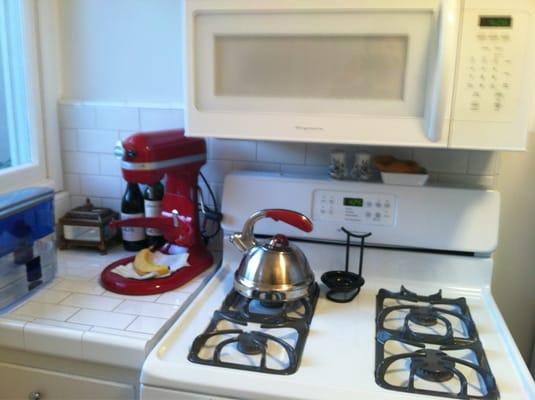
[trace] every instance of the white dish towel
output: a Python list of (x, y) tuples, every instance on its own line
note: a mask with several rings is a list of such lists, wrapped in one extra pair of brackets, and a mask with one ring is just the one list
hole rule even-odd
[(155, 273), (150, 273), (143, 275), (139, 275), (134, 268), (133, 261), (125, 265), (119, 265), (110, 271), (125, 278), (143, 280), (157, 278), (164, 278), (169, 276), (180, 268), (189, 266), (187, 261), (188, 259), (189, 253), (170, 254), (166, 254), (156, 251), (153, 255), (153, 260), (155, 264), (164, 265), (169, 265), (169, 273), (159, 276)]

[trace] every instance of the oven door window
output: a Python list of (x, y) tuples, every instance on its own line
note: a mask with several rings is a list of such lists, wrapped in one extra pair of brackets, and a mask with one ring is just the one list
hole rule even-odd
[(399, 13), (366, 11), (341, 13), (263, 14), (199, 14), (196, 18), (195, 100), (198, 110), (215, 111), (289, 112), (339, 113), (404, 116), (422, 116), (423, 112), (432, 21), (432, 12), (408, 11), (401, 18)]

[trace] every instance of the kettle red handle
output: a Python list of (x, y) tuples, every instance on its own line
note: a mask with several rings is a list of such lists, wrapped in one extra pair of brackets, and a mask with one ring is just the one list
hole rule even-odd
[(265, 216), (270, 218), (276, 221), (281, 221), (293, 226), (305, 232), (311, 232), (313, 228), (313, 225), (309, 218), (302, 214), (295, 211), (283, 209), (267, 209), (269, 210), (264, 210)]

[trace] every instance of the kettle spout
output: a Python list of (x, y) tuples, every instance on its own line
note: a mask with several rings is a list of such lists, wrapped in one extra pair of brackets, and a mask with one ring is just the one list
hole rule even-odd
[(255, 241), (245, 236), (241, 233), (236, 233), (230, 236), (230, 242), (236, 246), (241, 252), (245, 252), (249, 250), (251, 248), (255, 246)]

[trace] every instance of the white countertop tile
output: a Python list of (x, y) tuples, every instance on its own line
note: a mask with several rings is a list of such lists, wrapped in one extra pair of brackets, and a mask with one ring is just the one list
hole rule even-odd
[(104, 293), (105, 289), (96, 281), (86, 281), (80, 280), (64, 279), (56, 285), (54, 287), (55, 290), (62, 290), (71, 292), (87, 294), (100, 295)]
[(90, 331), (85, 333), (82, 339), (82, 358), (85, 360), (112, 365), (133, 368), (141, 368), (147, 353), (148, 340), (110, 334), (107, 332)]
[(127, 328), (128, 332), (129, 331), (139, 332), (149, 334), (153, 334), (157, 332), (167, 320), (162, 318), (158, 318), (141, 316), (135, 319)]
[(57, 304), (71, 294), (71, 292), (51, 289), (45, 288), (35, 294), (32, 298), (32, 300), (37, 301), (42, 303), (46, 303)]
[(178, 310), (177, 306), (144, 302), (130, 300), (126, 300), (118, 306), (114, 311), (120, 313), (139, 315), (152, 317), (169, 318)]
[(59, 321), (65, 321), (79, 310), (79, 308), (72, 307), (53, 304), (42, 303), (30, 301), (15, 310), (14, 314), (18, 315), (22, 315), (31, 316), (37, 318), (39, 317), (42, 318)]
[(24, 349), (24, 334), (23, 336), (24, 327), (27, 322), (13, 319), (0, 318), (0, 343), (7, 347), (19, 349)]
[(151, 347), (162, 337), (166, 330), (178, 316), (184, 303), (202, 287), (213, 271), (213, 268), (181, 287), (167, 293), (144, 296), (133, 296), (118, 294), (105, 290), (100, 284), (99, 279), (101, 270), (116, 260), (132, 254), (115, 247), (104, 256), (91, 250), (70, 250), (58, 252), (58, 269), (56, 278), (29, 298), (9, 312), (0, 316), (0, 346), (27, 350), (28, 351), (103, 363), (131, 368), (140, 368)]
[(138, 296), (119, 294), (113, 292), (107, 291), (105, 291), (102, 295), (102, 296), (107, 297), (111, 297), (126, 300), (131, 300), (147, 302), (154, 302), (162, 295), (160, 294), (142, 296)]
[(53, 355), (61, 354), (62, 356), (72, 358), (80, 358), (82, 355), (82, 338), (85, 332), (71, 327), (63, 327), (41, 324), (43, 323), (28, 322), (24, 328), (24, 334), (25, 350)]
[(174, 305), (180, 305), (184, 303), (189, 297), (191, 293), (173, 292), (169, 292), (161, 295), (156, 301), (158, 303)]
[(35, 324), (47, 325), (52, 326), (56, 326), (64, 328), (77, 330), (82, 331), (87, 331), (91, 329), (91, 325), (85, 325), (76, 323), (60, 321), (50, 320), (42, 318), (37, 318), (32, 321), (31, 322)]
[(113, 329), (111, 328), (97, 327), (96, 326), (91, 328), (91, 332), (103, 333), (122, 337), (126, 337), (148, 341), (153, 337), (152, 335), (147, 333), (135, 332), (125, 330)]
[(117, 329), (125, 329), (135, 318), (135, 316), (113, 312), (92, 310), (88, 309), (84, 309), (73, 315), (69, 320), (69, 322), (84, 324)]
[(71, 306), (88, 309), (106, 311), (111, 311), (119, 305), (123, 300), (121, 299), (101, 296), (72, 293), (62, 301), (61, 300), (61, 304)]

